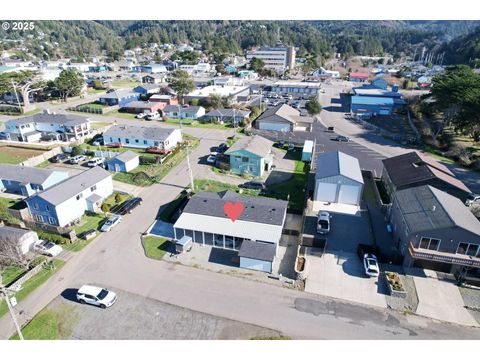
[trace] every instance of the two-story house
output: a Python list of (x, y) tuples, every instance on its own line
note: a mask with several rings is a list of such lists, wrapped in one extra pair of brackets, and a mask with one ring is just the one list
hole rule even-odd
[(5, 164), (0, 164), (0, 191), (18, 194), (25, 196), (31, 196), (37, 192), (45, 190), (54, 185), (68, 178), (68, 172), (17, 165)]
[(68, 179), (42, 192), (36, 194), (30, 197), (25, 200), (32, 218), (35, 222), (63, 227), (71, 224), (82, 217), (86, 211), (94, 212), (98, 212), (104, 199), (111, 195), (113, 191), (112, 175), (107, 171), (97, 166)]
[(269, 171), (271, 169), (273, 157), (272, 158), (271, 150), (273, 146), (273, 142), (260, 136), (256, 135), (257, 136), (247, 136), (240, 139), (231, 146), (225, 153), (230, 159), (230, 171), (234, 173), (251, 175), (257, 177), (261, 177), (265, 171)]
[(155, 127), (127, 126), (128, 125), (118, 125), (110, 127), (103, 135), (103, 138), (106, 145), (114, 143), (121, 143), (123, 147), (139, 148), (158, 147), (166, 150), (170, 150), (177, 146), (178, 143), (182, 141), (182, 135), (180, 129), (171, 129)]

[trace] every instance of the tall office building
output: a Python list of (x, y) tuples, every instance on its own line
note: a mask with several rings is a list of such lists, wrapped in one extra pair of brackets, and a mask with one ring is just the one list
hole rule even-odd
[(247, 50), (246, 59), (250, 62), (253, 57), (263, 60), (266, 68), (269, 68), (277, 71), (278, 72), (282, 72), (293, 69), (295, 64), (295, 51), (294, 47), (263, 47), (256, 50), (248, 51)]

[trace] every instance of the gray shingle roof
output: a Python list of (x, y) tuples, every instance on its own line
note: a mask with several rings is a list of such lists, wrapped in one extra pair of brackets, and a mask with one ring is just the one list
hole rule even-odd
[(235, 114), (235, 117), (241, 117), (245, 118), (249, 116), (251, 112), (242, 110), (234, 109), (219, 108), (211, 111), (206, 114), (205, 116), (214, 117), (233, 117)]
[(137, 88), (142, 88), (148, 91), (151, 90), (159, 89), (160, 88), (158, 84), (153, 84), (145, 83), (147, 84), (143, 84), (136, 87)]
[(102, 99), (118, 99), (130, 97), (134, 96), (138, 96), (137, 94), (129, 90), (123, 90), (119, 91), (113, 91), (109, 93), (103, 95), (98, 98)]
[(265, 198), (240, 195), (231, 191), (225, 191), (223, 192), (201, 192), (194, 195), (189, 201), (183, 211), (183, 213), (189, 213), (216, 217), (225, 218), (224, 207), (225, 202), (242, 202), (244, 205), (244, 210), (238, 219), (239, 220), (276, 225), (282, 225), (288, 203), (287, 201)]
[(259, 242), (244, 240), (240, 248), (238, 256), (253, 259), (272, 262), (274, 260), (276, 253), (276, 247), (274, 244), (270, 244)]
[(100, 167), (96, 166), (64, 181), (32, 197), (38, 196), (53, 205), (58, 205), (78, 194), (86, 189), (111, 176), (109, 172)]
[(429, 157), (423, 155), (414, 151), (412, 152), (397, 156), (382, 160), (385, 169), (396, 188), (399, 188), (410, 185), (414, 186), (415, 184), (437, 178), (470, 194), (470, 191), (463, 182), (456, 178), (452, 172), (445, 166)]
[[(192, 106), (184, 107), (180, 106), (180, 112), (188, 114), (195, 114), (203, 107), (199, 106)], [(178, 112), (179, 110), (179, 106), (175, 105), (167, 105), (163, 110), (163, 112)]]
[(157, 106), (158, 104), (159, 103), (144, 101), (133, 101), (129, 102), (122, 107), (127, 108), (131, 108), (146, 109), (150, 109), (154, 106)]
[(231, 146), (224, 154), (230, 154), (236, 151), (245, 150), (263, 158), (265, 158), (270, 152), (273, 146), (273, 142), (261, 136), (256, 135), (254, 136), (250, 136), (242, 137)]
[(45, 182), (55, 171), (53, 170), (22, 166), (20, 165), (0, 164), (0, 179), (20, 182), (24, 184), (30, 183), (37, 184), (41, 184)]
[(14, 241), (18, 242), (24, 235), (32, 232), (31, 230), (8, 226), (1, 226), (0, 224), (0, 241)]
[(171, 129), (156, 127), (129, 126), (124, 125), (116, 125), (111, 127), (104, 133), (103, 137), (111, 137), (132, 138), (154, 140), (159, 141), (163, 141), (167, 139), (176, 129)]
[(363, 184), (363, 179), (358, 159), (339, 151), (332, 152), (324, 153), (318, 155), (317, 159), (315, 179), (319, 179), (341, 175), (349, 178)]
[(127, 162), (140, 156), (136, 153), (132, 151), (128, 150), (116, 156), (115, 159), (119, 159), (118, 160), (123, 162)]
[(61, 124), (69, 126), (81, 125), (90, 121), (89, 118), (83, 116), (77, 115), (67, 114), (45, 113), (39, 113), (34, 115), (16, 119), (13, 120), (18, 124), (33, 123), (31, 122), (42, 123), (48, 123)]
[(395, 197), (409, 229), (412, 233), (422, 231), (450, 228), (457, 226), (480, 236), (480, 223), (466, 206), (457, 198), (433, 187), (428, 185), (404, 189), (396, 192)]
[(287, 121), (293, 124), (295, 124), (298, 119), (292, 117), (299, 117), (301, 112), (286, 104), (282, 104), (275, 107), (268, 108), (265, 112), (258, 117), (256, 121), (266, 120), (271, 121)]

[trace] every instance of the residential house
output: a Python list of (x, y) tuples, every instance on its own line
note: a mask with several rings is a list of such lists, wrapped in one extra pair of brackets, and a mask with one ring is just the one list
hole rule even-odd
[[(271, 254), (275, 255), (277, 246), (281, 238), (286, 216), (288, 201), (241, 195), (231, 191), (217, 192), (199, 192), (191, 197), (174, 226), (174, 239), (178, 240), (185, 236), (190, 236), (195, 243), (216, 247), (240, 251), (239, 255), (245, 258), (239, 262), (245, 267), (268, 272), (271, 271)], [(243, 212), (234, 222), (225, 214), (224, 205), (229, 202), (243, 204)]]
[(391, 115), (395, 104), (394, 99), (390, 97), (363, 96), (362, 96), (351, 96), (351, 112), (358, 115), (368, 117), (380, 115), (380, 116)]
[(146, 112), (149, 113), (156, 112), (160, 112), (166, 105), (167, 104), (161, 102), (139, 101), (133, 101), (126, 104), (122, 107), (123, 110), (130, 113), (142, 113)]
[(0, 242), (9, 244), (8, 248), (18, 255), (24, 255), (31, 251), (35, 242), (39, 240), (37, 233), (28, 229), (21, 228), (8, 226), (0, 225)]
[(466, 206), (458, 199), (432, 186), (423, 185), (396, 191), (394, 195), (393, 204), (390, 216), (390, 222), (393, 228), (393, 237), (398, 248), (404, 257), (404, 266), (417, 266), (452, 273), (469, 269), (469, 272), (480, 276), (480, 223)]
[(321, 67), (312, 72), (312, 76), (318, 77), (333, 78), (339, 78), (340, 76), (340, 72), (338, 71), (328, 70), (322, 67)]
[(168, 118), (172, 118), (179, 119), (177, 118), (185, 119), (189, 119), (196, 120), (202, 118), (205, 114), (205, 109), (201, 106), (190, 106), (184, 107), (177, 105), (167, 105), (163, 110), (163, 116), (166, 116)]
[(392, 199), (394, 191), (425, 185), (430, 185), (460, 199), (461, 201), (465, 201), (467, 197), (471, 192), (469, 188), (461, 181), (444, 165), (430, 157), (414, 151), (405, 154), (389, 158), (383, 160), (382, 181), (388, 194)]
[(98, 100), (101, 104), (110, 106), (114, 106), (118, 105), (118, 106), (122, 107), (132, 101), (135, 101), (139, 99), (139, 94), (134, 92), (124, 90), (122, 91), (113, 91), (104, 95), (100, 96)]
[(368, 73), (362, 72), (351, 72), (349, 75), (349, 81), (356, 82), (364, 82), (368, 81), (369, 75)]
[(46, 189), (68, 178), (68, 172), (64, 171), (59, 171), (18, 165), (4, 164), (0, 164), (0, 192), (4, 191), (9, 193), (20, 194), (26, 197), (30, 196), (38, 192)]
[(147, 84), (157, 84), (162, 83), (166, 80), (167, 74), (163, 73), (156, 73), (152, 74), (149, 74), (142, 77), (142, 83)]
[(114, 66), (120, 70), (121, 71), (132, 71), (135, 65), (134, 61), (130, 60), (122, 60), (114, 63)]
[(154, 102), (161, 102), (167, 105), (178, 105), (178, 99), (176, 96), (170, 95), (159, 94), (155, 94), (151, 96), (150, 95), (149, 101)]
[(314, 121), (314, 119), (310, 117), (301, 116), (299, 111), (290, 106), (285, 104), (282, 104), (277, 106), (269, 108), (255, 120), (255, 127), (261, 130), (269, 130), (286, 132), (293, 131), (311, 131), (311, 127)]
[(44, 110), (44, 112), (29, 116), (10, 120), (5, 123), (5, 131), (9, 139), (18, 141), (29, 142), (39, 141), (41, 138), (68, 141), (72, 139), (80, 139), (90, 134), (90, 119), (83, 116), (68, 114), (59, 114), (53, 113), (48, 110)]
[(237, 124), (243, 124), (247, 120), (251, 113), (250, 111), (234, 109), (219, 108), (211, 111), (204, 115), (203, 120), (214, 122), (227, 122), (231, 123), (235, 122)]
[(116, 156), (110, 159), (106, 163), (108, 170), (116, 172), (129, 172), (135, 169), (139, 164), (139, 155), (132, 151), (128, 150), (128, 151), (123, 152)]
[(98, 212), (105, 198), (112, 194), (113, 190), (112, 177), (109, 172), (97, 166), (83, 172), (30, 197), (25, 200), (32, 218), (35, 222), (63, 227), (71, 224), (80, 219), (86, 211), (94, 212)]
[(234, 173), (253, 175), (251, 176), (261, 177), (265, 171), (269, 171), (271, 169), (273, 158), (271, 152), (273, 146), (273, 142), (260, 136), (248, 136), (240, 138), (224, 153), (230, 157), (230, 171)]
[(121, 143), (123, 147), (139, 148), (158, 147), (167, 150), (173, 149), (178, 143), (182, 141), (182, 135), (180, 129), (171, 129), (156, 127), (128, 126), (124, 125), (116, 125), (111, 127), (103, 134), (103, 138), (106, 145), (114, 143)]
[(160, 86), (156, 84), (147, 83), (138, 86), (134, 88), (133, 89), (134, 92), (143, 95), (155, 94), (159, 92), (160, 90)]
[(314, 193), (313, 198), (314, 204), (313, 208), (317, 209), (321, 203), (325, 202), (330, 203), (338, 203), (359, 206), (361, 201), (364, 183), (358, 159), (339, 151), (323, 153), (317, 156)]

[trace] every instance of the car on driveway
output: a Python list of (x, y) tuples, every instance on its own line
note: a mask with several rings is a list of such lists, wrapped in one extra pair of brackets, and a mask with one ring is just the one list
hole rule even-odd
[(43, 255), (53, 257), (58, 255), (63, 251), (62, 247), (52, 242), (45, 240), (39, 240), (34, 243), (33, 247), (34, 251), (35, 251)]
[(58, 163), (63, 162), (63, 161), (68, 159), (70, 157), (66, 154), (63, 153), (55, 155), (49, 160), (53, 163)]
[(379, 268), (377, 258), (375, 255), (369, 253), (365, 253), (363, 259), (363, 263), (365, 274), (370, 277), (378, 277), (379, 275)]
[(468, 195), (466, 200), (465, 203), (466, 206), (470, 206), (474, 204), (480, 204), (480, 195), (472, 193)]
[(97, 137), (92, 143), (93, 146), (99, 146), (104, 144), (104, 140), (103, 137)]
[(139, 197), (137, 197), (126, 201), (121, 207), (119, 211), (120, 214), (123, 215), (127, 214), (132, 213), (133, 209), (142, 204), (143, 199)]
[(104, 163), (104, 159), (102, 158), (94, 157), (87, 162), (87, 166), (90, 167), (94, 167), (98, 165), (100, 165)]
[(339, 135), (333, 139), (336, 141), (341, 142), (349, 142), (351, 139), (349, 137), (341, 135)]
[(258, 181), (250, 181), (239, 185), (240, 188), (258, 190), (264, 190), (266, 189), (266, 185), (262, 182)]
[(113, 227), (117, 225), (121, 220), (121, 216), (119, 215), (114, 215), (110, 217), (109, 217), (100, 229), (100, 231), (105, 232), (111, 231)]
[(112, 306), (117, 300), (117, 295), (113, 292), (109, 290), (95, 286), (88, 285), (84, 285), (79, 288), (77, 292), (76, 297), (79, 302), (83, 304), (89, 304), (97, 306), (102, 308), (106, 308)]
[(317, 218), (317, 233), (324, 235), (329, 233), (330, 229), (330, 223), (331, 215), (326, 211), (319, 211)]
[(160, 114), (157, 112), (153, 112), (155, 113), (151, 113), (146, 116), (146, 120), (155, 120), (160, 118)]
[(78, 164), (82, 161), (86, 160), (87, 157), (84, 155), (77, 155), (75, 156), (71, 158), (70, 158), (69, 162), (72, 164)]
[(145, 113), (139, 113), (135, 116), (136, 118), (137, 119), (143, 119), (149, 114)]

